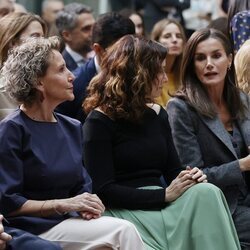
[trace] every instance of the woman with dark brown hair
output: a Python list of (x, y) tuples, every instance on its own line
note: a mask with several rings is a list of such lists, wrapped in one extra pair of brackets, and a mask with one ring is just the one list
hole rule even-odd
[(239, 237), (241, 243), (242, 249), (249, 249), (250, 245), (250, 239), (249, 235), (250, 227), (250, 195), (249, 191), (250, 183), (250, 158), (249, 154), (250, 138), (250, 100), (248, 96), (240, 91), (237, 85), (233, 61), (233, 52), (229, 40), (224, 34), (219, 31), (211, 29), (204, 29), (194, 33), (189, 40), (184, 51), (182, 69), (182, 89), (176, 93), (176, 97), (170, 100), (167, 107), (174, 141), (177, 150), (179, 154), (182, 166), (190, 165), (202, 168), (208, 179), (208, 181), (221, 188), (227, 200)]
[[(154, 99), (160, 95), (163, 82), (168, 79), (164, 71), (167, 49), (158, 43), (130, 35), (126, 35), (108, 49), (101, 65), (101, 71), (91, 82), (89, 88), (89, 95), (84, 103), (85, 111), (89, 113), (83, 127), (84, 137), (84, 163), (93, 180), (93, 190), (102, 200), (107, 208), (106, 215), (125, 219), (134, 223), (141, 235), (147, 249), (159, 249), (212, 250), (240, 249), (236, 233), (224, 197), (219, 189), (212, 185), (206, 183), (206, 176), (197, 168), (182, 169), (172, 139), (167, 113), (160, 105), (154, 103)], [(167, 188), (162, 184), (161, 177), (168, 183)]]

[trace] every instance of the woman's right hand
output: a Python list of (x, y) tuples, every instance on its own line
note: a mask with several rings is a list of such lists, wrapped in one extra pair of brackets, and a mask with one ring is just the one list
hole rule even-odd
[(85, 219), (89, 219), (96, 218), (100, 217), (103, 212), (104, 212), (105, 208), (102, 202), (97, 195), (88, 193), (84, 193), (68, 199), (59, 200), (55, 200), (55, 209), (61, 213), (73, 211), (78, 212)]
[(190, 170), (184, 170), (179, 173), (179, 174), (171, 183), (165, 190), (165, 201), (167, 202), (171, 202), (175, 200), (179, 197), (189, 188), (196, 184), (197, 184), (196, 180), (192, 179), (192, 175), (190, 174)]

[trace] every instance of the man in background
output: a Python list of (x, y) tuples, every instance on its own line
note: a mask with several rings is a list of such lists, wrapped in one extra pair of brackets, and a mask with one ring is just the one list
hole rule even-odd
[(83, 4), (79, 3), (71, 3), (66, 5), (64, 9), (58, 13), (56, 20), (56, 25), (63, 40), (65, 44), (65, 48), (62, 53), (64, 59), (66, 63), (67, 68), (71, 71), (82, 65), (87, 62), (89, 58), (93, 57), (91, 46), (92, 29), (95, 22), (92, 12), (91, 8)]

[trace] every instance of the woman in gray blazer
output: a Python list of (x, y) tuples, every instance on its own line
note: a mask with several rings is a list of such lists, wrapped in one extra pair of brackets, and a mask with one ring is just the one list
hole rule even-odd
[(242, 249), (250, 249), (250, 196), (249, 192), (250, 184), (250, 159), (248, 146), (250, 146), (250, 101), (248, 96), (240, 92), (235, 81), (235, 77), (233, 61), (233, 53), (228, 39), (221, 32), (211, 29), (204, 29), (194, 33), (188, 41), (184, 52), (182, 66), (182, 87), (169, 102), (167, 108), (174, 141), (183, 166), (197, 167), (202, 168), (207, 177), (208, 181), (216, 185), (222, 189), (228, 202), (236, 227), (241, 244)]

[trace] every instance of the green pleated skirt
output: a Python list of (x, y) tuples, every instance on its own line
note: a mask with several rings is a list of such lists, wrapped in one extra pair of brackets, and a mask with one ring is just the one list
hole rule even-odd
[[(180, 197), (175, 201), (166, 206), (164, 209), (154, 211), (140, 210), (112, 209), (107, 209), (105, 215), (124, 219), (133, 223), (137, 228), (148, 250), (241, 250), (240, 245), (230, 212), (228, 208), (227, 203), (221, 190), (211, 184), (204, 183), (193, 186), (189, 189)], [(144, 187), (148, 189), (157, 187)]]

